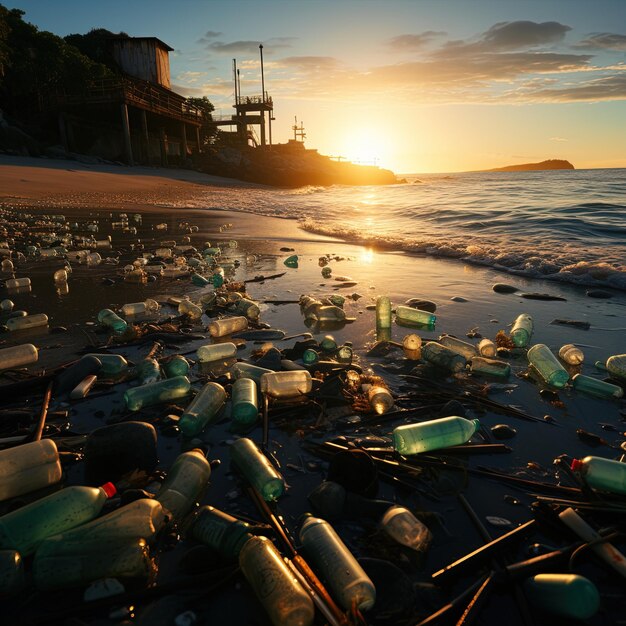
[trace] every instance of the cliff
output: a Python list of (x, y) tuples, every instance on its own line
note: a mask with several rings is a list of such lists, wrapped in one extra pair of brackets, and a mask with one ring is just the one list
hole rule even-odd
[(537, 163), (532, 163), (513, 165), (485, 170), (483, 171), (496, 172), (530, 171), (549, 170), (575, 170), (574, 166), (567, 160), (550, 159)]

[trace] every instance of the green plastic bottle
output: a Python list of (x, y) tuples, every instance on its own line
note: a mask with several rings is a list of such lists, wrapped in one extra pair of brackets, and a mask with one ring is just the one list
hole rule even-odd
[(441, 368), (449, 371), (453, 373), (459, 372), (465, 369), (467, 363), (465, 357), (435, 342), (428, 342), (421, 348), (421, 354), (423, 359)]
[(320, 360), (319, 353), (315, 350), (311, 348), (307, 348), (303, 353), (302, 360), (305, 366), (315, 365)]
[(337, 350), (338, 346), (336, 341), (332, 335), (326, 335), (319, 344), (320, 348), (323, 352), (329, 353), (333, 352)]
[(191, 528), (191, 533), (194, 538), (217, 551), (221, 555), (228, 559), (237, 559), (244, 545), (251, 536), (249, 524), (211, 506), (205, 506), (200, 508)]
[(177, 376), (187, 376), (190, 370), (190, 365), (186, 358), (181, 355), (175, 355), (162, 363), (162, 368), (167, 378), (173, 378)]
[(585, 577), (574, 574), (539, 574), (524, 581), (524, 592), (529, 602), (536, 607), (552, 614), (577, 620), (584, 620), (590, 618), (598, 611), (600, 604), (600, 598), (599, 593), (595, 585)]
[(105, 376), (115, 376), (122, 373), (128, 369), (128, 362), (123, 356), (116, 354), (99, 354), (91, 353), (84, 356), (90, 356), (98, 358), (101, 361), (102, 365), (100, 373)]
[(127, 331), (128, 326), (127, 322), (110, 309), (103, 309), (98, 314), (97, 318), (100, 323), (112, 329), (114, 333), (120, 335)]
[(271, 374), (275, 372), (270, 369), (257, 366), (244, 362), (236, 362), (231, 369), (234, 379), (247, 378), (252, 379), (258, 385), (260, 384), (261, 378), (264, 374)]
[(388, 296), (379, 296), (376, 301), (376, 326), (380, 329), (391, 328), (391, 323), (392, 319), (391, 312), (391, 302)]
[(220, 384), (212, 382), (207, 382), (185, 410), (180, 419), (178, 424), (181, 431), (186, 437), (192, 437), (200, 433), (210, 423), (217, 417), (226, 400), (226, 393), (224, 389)]
[(274, 468), (266, 456), (262, 454), (253, 441), (247, 438), (240, 438), (230, 446), (230, 453), (231, 459), (234, 464), (248, 481), (261, 495), (267, 502), (275, 500), (283, 494), (285, 486), (284, 479)]
[(140, 385), (146, 385), (157, 381), (161, 379), (161, 371), (159, 363), (153, 358), (144, 358), (134, 369), (135, 376), (138, 378)]
[(117, 492), (112, 482), (97, 488), (82, 486), (70, 486), (0, 517), (0, 548), (17, 550), (23, 557), (31, 554), (44, 539), (88, 522), (99, 514), (106, 500)]
[(575, 374), (572, 379), (572, 384), (573, 388), (580, 392), (597, 398), (614, 399), (618, 399), (623, 397), (623, 389), (619, 386), (581, 374)]
[(533, 331), (533, 318), (527, 314), (521, 314), (516, 319), (511, 330), (510, 335), (511, 338), (516, 347), (525, 347), (529, 344)]
[(547, 384), (556, 388), (561, 388), (565, 386), (569, 379), (569, 374), (563, 367), (558, 360), (546, 345), (542, 344), (536, 344), (528, 350), (527, 355), (528, 361), (545, 382)]
[(249, 378), (241, 378), (234, 382), (231, 389), (232, 405), (231, 413), (233, 421), (242, 426), (249, 426), (257, 422), (258, 416), (257, 387), (255, 381)]
[(252, 536), (245, 544), (241, 550), (239, 557), (240, 566), (255, 594), (265, 609), (271, 621), (274, 626), (310, 626), (313, 622), (315, 613), (313, 603), (310, 597), (300, 584), (272, 542), (265, 537)]
[(593, 456), (587, 456), (581, 460), (573, 459), (571, 466), (571, 470), (580, 472), (588, 484), (594, 488), (614, 493), (626, 495), (626, 463)]
[(179, 399), (189, 394), (191, 387), (190, 381), (184, 376), (177, 376), (167, 379), (129, 389), (124, 393), (124, 398), (127, 408), (132, 411), (137, 411), (144, 407), (155, 405), (165, 401)]
[(511, 372), (510, 364), (496, 359), (481, 357), (472, 357), (470, 364), (470, 371), (475, 374), (479, 374), (492, 376), (505, 379), (509, 377)]
[(374, 585), (363, 569), (328, 522), (320, 518), (308, 517), (304, 522), (300, 530), (299, 537), (306, 557), (328, 585), (333, 596), (344, 610), (350, 610), (354, 604), (361, 610), (366, 611), (374, 605), (376, 597), (376, 591)]
[(394, 429), (392, 434), (394, 449), (402, 455), (412, 455), (466, 443), (480, 427), (480, 423), (478, 419), (470, 420), (457, 416), (451, 416), (424, 422), (400, 426)]
[(403, 305), (398, 305), (396, 308), (396, 321), (403, 323), (416, 324), (432, 326), (436, 323), (436, 315), (430, 312)]
[(168, 472), (167, 477), (162, 485), (156, 498), (171, 515), (174, 522), (180, 522), (191, 509), (208, 483), (211, 473), (211, 466), (200, 449), (194, 449), (178, 456)]

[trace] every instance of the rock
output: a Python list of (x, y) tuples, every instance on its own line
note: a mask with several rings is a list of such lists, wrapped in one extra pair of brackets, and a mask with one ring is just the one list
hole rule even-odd
[(466, 416), (467, 412), (466, 408), (457, 400), (451, 400), (442, 406), (439, 417), (457, 416), (464, 417)]
[(468, 302), (468, 300), (462, 297), (458, 296), (454, 296), (449, 299), (452, 301), (461, 303)]
[(533, 293), (527, 293), (519, 294), (522, 298), (546, 301), (566, 301), (566, 298), (558, 296), (554, 296), (550, 294), (531, 292)]
[(97, 375), (100, 371), (102, 367), (101, 361), (95, 356), (84, 356), (78, 361), (58, 374), (55, 381), (54, 394), (56, 397), (71, 391), (86, 377), (93, 374)]
[(411, 298), (406, 301), (404, 305), (421, 310), (433, 313), (436, 311), (437, 306), (434, 302), (426, 300), (415, 298)]
[(156, 468), (158, 460), (156, 443), (157, 435), (153, 426), (147, 423), (129, 421), (96, 429), (87, 438), (84, 449), (85, 473), (87, 479), (90, 484), (99, 485), (109, 481), (114, 482), (129, 472), (135, 470), (143, 470), (149, 474)]
[(607, 299), (612, 297), (612, 293), (602, 290), (587, 290), (586, 292), (586, 296), (588, 297), (600, 299)]
[(492, 286), (492, 290), (498, 293), (514, 293), (520, 290), (519, 288), (509, 285), (502, 283), (497, 283)]
[(506, 424), (498, 424), (490, 428), (492, 435), (497, 439), (507, 439), (515, 437), (516, 433), (515, 429)]

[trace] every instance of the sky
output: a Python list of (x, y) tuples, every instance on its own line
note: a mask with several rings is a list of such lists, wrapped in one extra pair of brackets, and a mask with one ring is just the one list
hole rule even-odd
[(259, 44), (263, 44), (265, 87), (274, 102), (273, 142), (284, 142), (293, 137), (294, 120), (305, 127), (305, 145), (327, 155), (388, 167), (398, 173), (470, 171), (556, 158), (569, 160), (578, 169), (626, 166), (626, 0), (106, 0), (0, 0), (7, 7), (25, 10), (24, 20), (61, 36), (102, 28), (135, 36), (156, 36), (175, 49), (170, 55), (172, 89), (186, 96), (207, 96), (221, 115), (233, 114), (234, 87), (232, 65), (235, 58), (241, 75), (241, 95), (261, 95)]

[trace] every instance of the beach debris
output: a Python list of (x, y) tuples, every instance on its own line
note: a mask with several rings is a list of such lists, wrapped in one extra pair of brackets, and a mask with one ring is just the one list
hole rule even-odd
[(553, 295), (544, 293), (536, 293), (526, 293), (518, 294), (521, 298), (529, 299), (547, 301), (567, 301), (567, 299), (563, 297)]
[(501, 283), (497, 283), (492, 286), (492, 290), (497, 293), (514, 293), (520, 290), (518, 288), (507, 284)]
[(507, 439), (515, 437), (518, 432), (507, 424), (498, 424), (491, 427), (490, 430), (493, 435), (496, 439)]
[(598, 289), (591, 290), (586, 290), (586, 296), (588, 297), (600, 299), (607, 299), (612, 298), (613, 294), (607, 291)]
[(454, 302), (463, 303), (468, 302), (468, 300), (467, 299), (460, 296), (454, 296), (449, 299)]
[(514, 322), (510, 333), (510, 337), (515, 347), (523, 348), (528, 346), (532, 335), (534, 326), (533, 319), (529, 314), (520, 314)]
[(416, 298), (411, 298), (407, 300), (403, 303), (407, 306), (432, 313), (436, 313), (437, 306), (434, 302), (427, 300)]
[(597, 446), (604, 445), (612, 447), (606, 440), (599, 436), (593, 433), (587, 431), (581, 428), (577, 428), (576, 433), (579, 439), (584, 442), (588, 444), (593, 446)]
[(496, 516), (486, 516), (485, 518), (491, 525), (499, 527), (506, 527), (510, 528), (514, 526), (512, 522), (508, 519)]
[(563, 388), (569, 379), (569, 374), (563, 367), (548, 347), (544, 344), (535, 344), (527, 351), (527, 358), (529, 363), (545, 383), (556, 388)]

